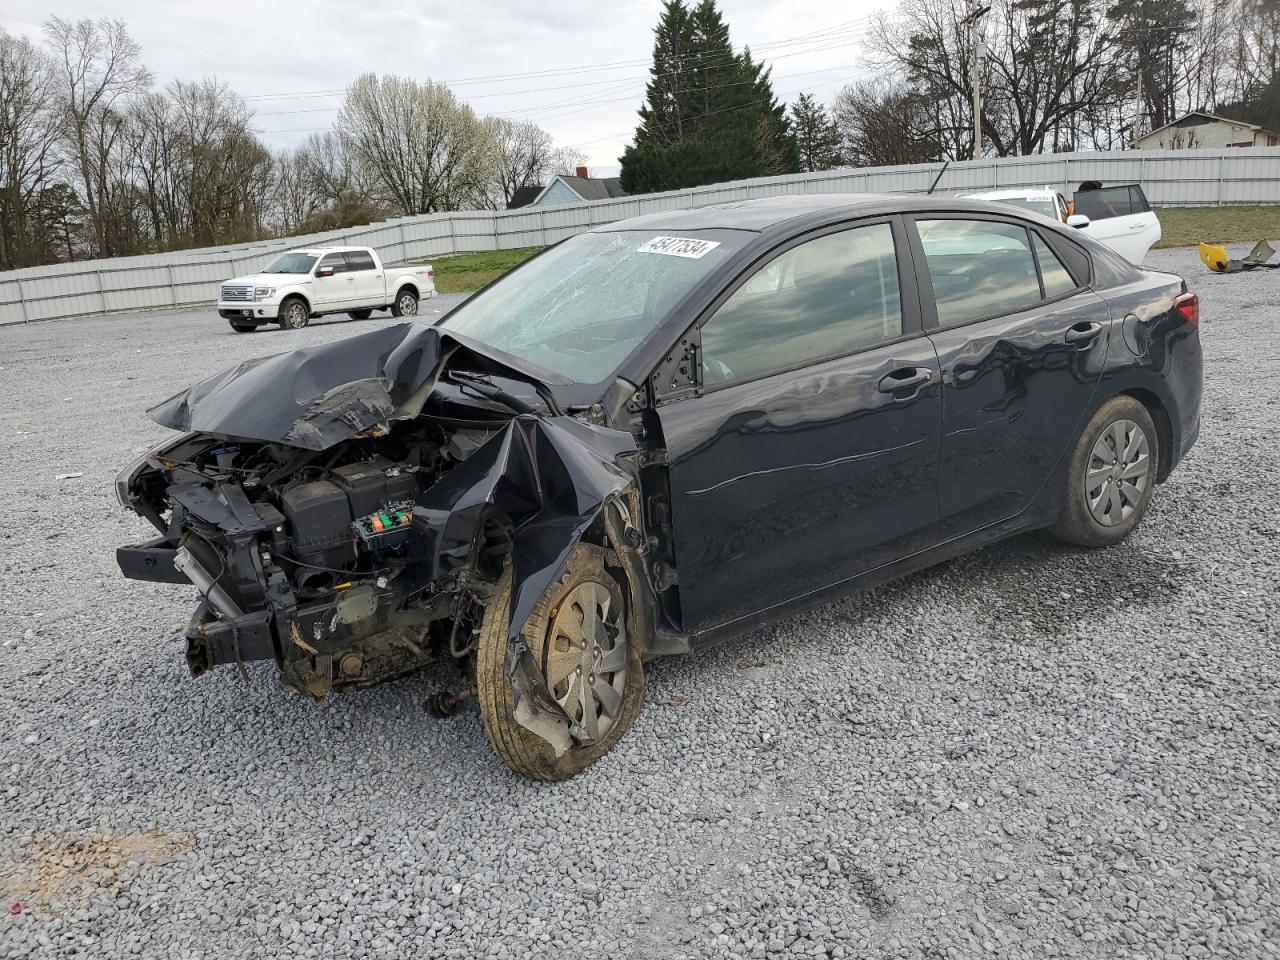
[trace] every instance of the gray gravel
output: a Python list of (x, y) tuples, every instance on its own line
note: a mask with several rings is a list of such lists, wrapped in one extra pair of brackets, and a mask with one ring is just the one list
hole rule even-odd
[(617, 750), (577, 780), (556, 787), (518, 781), (488, 752), (475, 712), (436, 722), (419, 709), (425, 694), (455, 681), (446, 667), (316, 707), (283, 693), (267, 666), (189, 679), (179, 638), (193, 590), (123, 581), (112, 548), (147, 531), (116, 506), (109, 487), (119, 466), (167, 434), (141, 415), (145, 405), (241, 358), (346, 336), (387, 320), (237, 336), (208, 312), (89, 319), (0, 330), (0, 365), (7, 401), (0, 411), (0, 757), (0, 956), (17, 957), (749, 957), (1280, 957), (1280, 704), (1277, 641), (1280, 516), (1273, 479), (1280, 473), (1280, 273), (1211, 278), (1190, 251), (1161, 251), (1150, 263), (1185, 273), (1202, 295), (1207, 385), (1203, 436), (1191, 457), (1157, 494), (1147, 521), (1127, 544), (1104, 552), (1074, 551), (1028, 535), (750, 636), (705, 656), (651, 665), (648, 708)]

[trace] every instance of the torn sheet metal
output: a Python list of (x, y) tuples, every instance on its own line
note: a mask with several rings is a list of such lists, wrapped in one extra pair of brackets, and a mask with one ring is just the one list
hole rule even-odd
[(568, 718), (547, 689), (541, 669), (522, 632), (537, 601), (547, 591), (586, 530), (596, 521), (607, 502), (634, 482), (621, 459), (637, 450), (632, 435), (570, 418), (521, 415), (430, 490), (414, 512), (440, 530), (435, 552), (439, 575), (465, 564), (486, 517), (502, 517), (512, 525), (512, 589), (506, 670), (513, 688), (516, 721), (549, 742), (559, 755), (572, 746)]
[(514, 361), (476, 342), (443, 329), (408, 322), (334, 342), (249, 361), (203, 380), (146, 411), (156, 423), (175, 429), (205, 432), (216, 436), (279, 443), (310, 450), (324, 450), (390, 420), (411, 419), (419, 413), (446, 362), (458, 367), (545, 383), (569, 383), (551, 372)]

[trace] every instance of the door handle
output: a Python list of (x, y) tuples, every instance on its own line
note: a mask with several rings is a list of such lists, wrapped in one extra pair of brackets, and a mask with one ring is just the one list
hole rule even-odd
[(1088, 344), (1099, 336), (1103, 329), (1102, 325), (1096, 322), (1084, 322), (1075, 324), (1066, 331), (1064, 338), (1065, 342), (1082, 346)]
[(880, 392), (894, 394), (904, 391), (913, 391), (917, 388), (929, 382), (932, 378), (932, 371), (928, 368), (919, 367), (915, 368), (907, 367), (891, 372), (879, 381), (878, 388)]

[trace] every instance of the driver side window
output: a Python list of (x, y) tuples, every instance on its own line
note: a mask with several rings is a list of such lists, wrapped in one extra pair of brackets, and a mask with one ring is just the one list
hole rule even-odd
[(344, 255), (339, 253), (325, 255), (317, 267), (317, 273), (321, 270), (328, 268), (332, 269), (334, 275), (348, 271), (347, 262)]
[(891, 225), (883, 223), (832, 233), (790, 248), (762, 266), (726, 300), (701, 329), (703, 384), (709, 385), (750, 380), (854, 352), (901, 336), (903, 326), (897, 260)]

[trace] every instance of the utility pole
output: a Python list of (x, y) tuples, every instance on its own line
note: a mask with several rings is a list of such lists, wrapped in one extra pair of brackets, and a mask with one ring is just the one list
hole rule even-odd
[(980, 34), (979, 21), (991, 9), (990, 5), (981, 6), (981, 0), (965, 0), (970, 11), (963, 21), (968, 25), (970, 43), (972, 50), (972, 76), (974, 133), (973, 160), (981, 159), (982, 154), (982, 113), (980, 64), (986, 50)]

